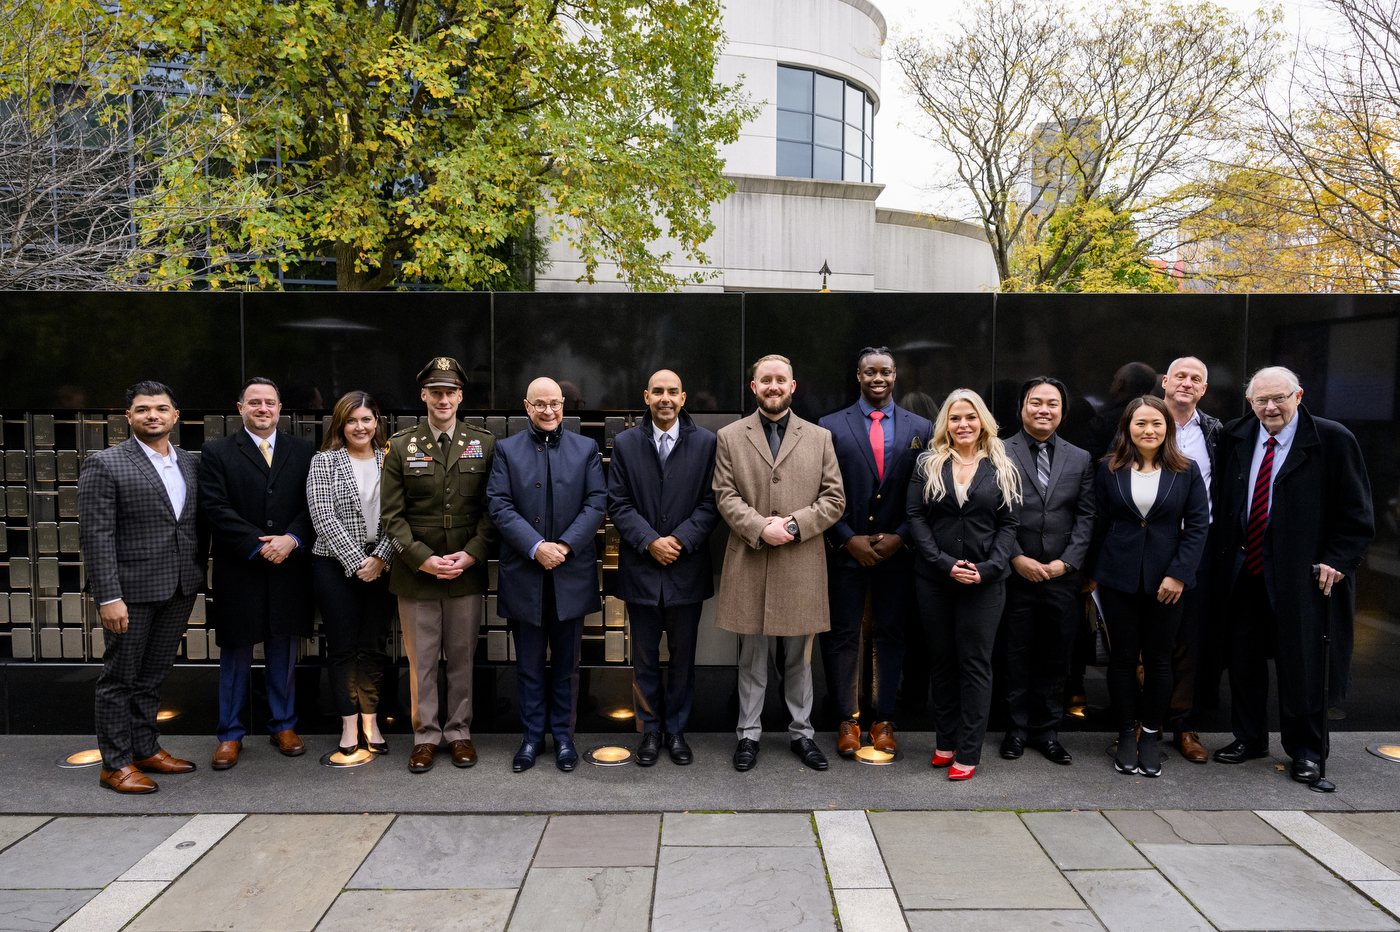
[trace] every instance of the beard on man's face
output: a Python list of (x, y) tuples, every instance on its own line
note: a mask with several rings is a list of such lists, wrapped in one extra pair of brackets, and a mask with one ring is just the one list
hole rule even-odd
[(762, 395), (759, 399), (759, 403), (763, 410), (770, 414), (780, 414), (788, 409), (791, 405), (792, 401), (792, 397), (791, 393), (785, 393), (780, 396)]

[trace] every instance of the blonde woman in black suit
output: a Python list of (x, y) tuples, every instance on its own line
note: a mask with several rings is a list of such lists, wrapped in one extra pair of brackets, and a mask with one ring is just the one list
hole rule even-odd
[(364, 392), (350, 392), (337, 402), (320, 452), (312, 460), (306, 488), (316, 539), (313, 551), (313, 579), (316, 597), (325, 627), (332, 698), (343, 720), (339, 750), (348, 756), (359, 747), (361, 730), (369, 750), (379, 754), (389, 753), (376, 718), (385, 659), (379, 644), (393, 607), (385, 566), (393, 556), (393, 544), (380, 527), (380, 476), (384, 454), (380, 412), (372, 398)]
[(979, 761), (990, 709), (992, 649), (1005, 601), (1005, 589), (1018, 523), (1013, 506), (1021, 501), (1020, 476), (997, 434), (997, 424), (977, 392), (959, 388), (948, 395), (937, 417), (930, 448), (921, 455), (907, 491), (906, 508), (915, 549), (916, 595), (931, 656), (937, 748), (932, 760), (933, 767), (950, 767), (949, 780), (970, 779)]

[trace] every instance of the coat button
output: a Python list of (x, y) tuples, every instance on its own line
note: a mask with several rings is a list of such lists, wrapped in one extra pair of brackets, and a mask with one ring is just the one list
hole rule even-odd
[(775, 476), (772, 477), (772, 482), (776, 484), (776, 483), (780, 482), (779, 477)]
[(543, 447), (541, 446), (537, 446), (537, 452), (539, 452), (543, 451)]
[(1145, 528), (1146, 527), (1146, 523), (1147, 522), (1143, 521), (1141, 523), (1140, 521), (1140, 526)]
[(541, 518), (537, 517), (534, 519), (535, 523), (539, 523)]
[(270, 520), (266, 522), (266, 526), (269, 528), (273, 528), (273, 521)]
[(536, 488), (540, 488), (541, 487), (541, 483), (540, 482), (536, 482), (535, 485)]
[(662, 514), (660, 518), (660, 520), (664, 522), (665, 521), (667, 520), (667, 515), (663, 514)]
[(448, 503), (446, 505), (445, 503), (445, 508), (450, 510), (452, 504)]
[(773, 516), (778, 516), (778, 512), (775, 510), (771, 512), (772, 517)]
[(875, 498), (880, 499), (882, 496), (879, 494), (877, 494)]

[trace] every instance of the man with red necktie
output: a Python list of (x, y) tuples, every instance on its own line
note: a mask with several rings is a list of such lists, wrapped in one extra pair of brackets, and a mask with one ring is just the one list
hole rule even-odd
[(826, 533), (831, 630), (820, 635), (827, 686), (839, 714), (838, 753), (849, 758), (861, 747), (859, 680), (861, 632), (867, 592), (871, 593), (874, 621), (873, 639), (875, 680), (872, 691), (875, 716), (869, 730), (872, 745), (879, 750), (893, 753), (896, 749), (893, 720), (904, 655), (905, 616), (914, 608), (911, 552), (903, 545), (908, 536), (905, 495), (917, 456), (927, 447), (933, 431), (930, 421), (894, 405), (893, 396), (897, 374), (892, 352), (886, 347), (867, 347), (858, 354), (856, 377), (862, 395), (856, 404), (823, 418), (818, 424), (830, 431), (847, 495), (844, 516)]
[(1221, 763), (1235, 764), (1268, 755), (1267, 706), (1269, 682), (1267, 658), (1274, 657), (1278, 684), (1282, 745), (1292, 761), (1290, 776), (1309, 785), (1319, 782), (1326, 757), (1324, 674), (1324, 634), (1332, 586), (1355, 573), (1375, 532), (1369, 480), (1357, 440), (1343, 424), (1313, 415), (1300, 405), (1303, 391), (1296, 375), (1284, 367), (1267, 367), (1253, 375), (1245, 392), (1253, 413), (1228, 424), (1220, 438), (1220, 477), (1214, 485), (1217, 538), (1213, 544), (1213, 572), (1231, 598), (1217, 605), (1232, 639), (1229, 670), (1234, 741), (1213, 755)]

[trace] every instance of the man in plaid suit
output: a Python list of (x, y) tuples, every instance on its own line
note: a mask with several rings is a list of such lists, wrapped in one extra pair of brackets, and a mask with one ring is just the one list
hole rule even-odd
[(125, 400), (132, 437), (119, 445), (99, 452), (84, 463), (78, 487), (82, 550), (90, 592), (99, 605), (105, 640), (104, 667), (96, 685), (95, 720), (102, 758), (101, 783), (120, 793), (151, 793), (159, 788), (145, 773), (183, 773), (195, 770), (195, 764), (171, 756), (160, 747), (156, 719), (160, 704), (160, 690), (175, 657), (204, 574), (205, 548), (196, 531), (197, 465), (194, 456), (168, 441), (179, 414), (172, 391), (162, 383), (145, 381), (130, 387)]

